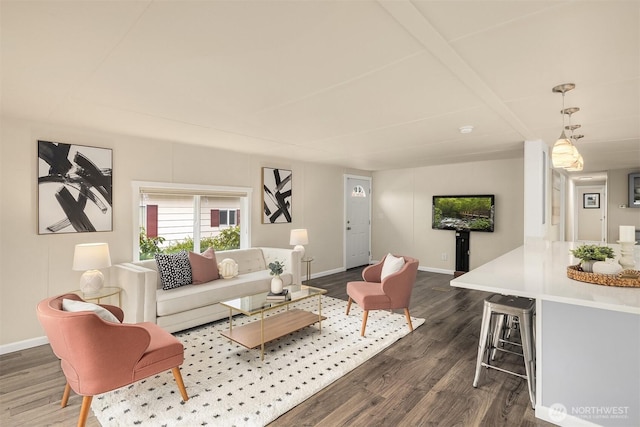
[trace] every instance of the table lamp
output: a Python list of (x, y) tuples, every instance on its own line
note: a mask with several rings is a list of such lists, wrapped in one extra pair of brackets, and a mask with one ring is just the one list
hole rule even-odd
[(290, 235), (290, 244), (295, 245), (294, 250), (301, 252), (300, 258), (304, 258), (305, 250), (304, 245), (309, 243), (307, 229), (292, 229)]
[(104, 277), (102, 273), (99, 269), (111, 266), (111, 261), (109, 251), (108, 243), (90, 243), (88, 244), (77, 244), (75, 247), (73, 263), (73, 270), (78, 271), (85, 271), (82, 275), (80, 281), (80, 289), (85, 294), (90, 294), (98, 292), (102, 287), (104, 283)]

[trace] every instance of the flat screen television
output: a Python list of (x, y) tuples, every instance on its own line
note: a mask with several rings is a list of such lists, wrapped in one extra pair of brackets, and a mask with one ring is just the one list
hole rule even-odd
[(495, 208), (495, 199), (494, 195), (463, 195), (459, 196), (444, 195), (440, 196), (433, 196), (432, 219), (432, 229), (491, 232), (494, 232)]

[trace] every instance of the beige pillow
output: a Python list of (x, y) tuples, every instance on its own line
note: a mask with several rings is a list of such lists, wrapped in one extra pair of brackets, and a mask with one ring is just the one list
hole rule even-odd
[(381, 274), (381, 281), (389, 275), (398, 271), (404, 266), (405, 262), (404, 257), (395, 257), (389, 253), (386, 257), (383, 266)]
[(88, 311), (93, 312), (101, 318), (106, 321), (114, 323), (121, 323), (111, 312), (104, 308), (96, 304), (80, 301), (69, 299), (63, 299), (62, 304), (63, 311), (74, 312)]

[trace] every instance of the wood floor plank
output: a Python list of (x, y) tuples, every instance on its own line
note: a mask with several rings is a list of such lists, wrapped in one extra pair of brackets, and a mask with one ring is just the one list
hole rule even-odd
[[(483, 300), (488, 294), (482, 292), (449, 287), (452, 276), (435, 273), (418, 271), (410, 308), (411, 316), (425, 318), (425, 323), (394, 344), (271, 423), (271, 427), (288, 426), (330, 427), (341, 426), (359, 427), (364, 426), (502, 426), (539, 427), (552, 425), (536, 418), (530, 406), (525, 380), (492, 370), (485, 370), (478, 388), (472, 387)], [(72, 393), (67, 408), (59, 408), (65, 382), (58, 360), (47, 345), (0, 356), (0, 425), (15, 426), (76, 426), (82, 398)], [(346, 282), (360, 279), (362, 268), (358, 268), (311, 280), (310, 285), (326, 289), (329, 296), (346, 300)], [(100, 426), (91, 413), (86, 426)], [(516, 366), (519, 361), (506, 359), (505, 363)]]

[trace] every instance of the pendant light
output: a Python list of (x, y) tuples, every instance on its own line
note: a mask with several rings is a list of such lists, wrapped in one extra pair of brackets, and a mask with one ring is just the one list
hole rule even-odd
[(576, 162), (570, 166), (564, 169), (570, 172), (577, 172), (582, 171), (584, 167), (584, 163), (582, 155), (578, 151), (576, 143), (578, 139), (584, 137), (584, 135), (574, 135), (574, 131), (582, 126), (579, 124), (572, 124), (572, 115), (581, 109), (577, 107), (571, 107), (569, 108), (563, 109), (562, 113), (569, 115), (569, 125), (564, 127), (564, 129), (570, 131), (571, 134), (570, 139), (574, 143), (572, 144), (578, 155)]
[[(565, 169), (568, 171), (573, 172), (578, 172), (583, 170), (584, 166), (584, 162), (583, 158), (581, 154), (579, 154), (578, 159), (573, 165)], [(573, 135), (573, 130), (580, 127), (580, 125), (573, 125), (571, 130), (572, 130), (571, 140), (572, 138), (576, 143), (579, 139), (584, 137), (585, 136), (580, 134), (578, 135)], [(575, 147), (575, 142), (574, 145)]]
[[(564, 127), (565, 130), (569, 130), (571, 134), (569, 138), (570, 141), (575, 141), (573, 131), (582, 126), (578, 124), (572, 125), (571, 119), (573, 114), (581, 110), (579, 107), (570, 107), (562, 110), (561, 113), (568, 115), (569, 119), (569, 125)], [(574, 163), (564, 169), (568, 170), (577, 167), (581, 156), (574, 142), (572, 142), (572, 148), (574, 151), (574, 155), (576, 159)]]
[(552, 150), (552, 163), (554, 168), (568, 168), (575, 164), (578, 159), (579, 154), (571, 142), (566, 136), (564, 128), (564, 117), (565, 113), (564, 102), (565, 93), (575, 88), (575, 84), (571, 83), (566, 83), (554, 87), (552, 90), (555, 93), (562, 93), (562, 108), (561, 112), (563, 116), (563, 129), (559, 138), (555, 143)]

